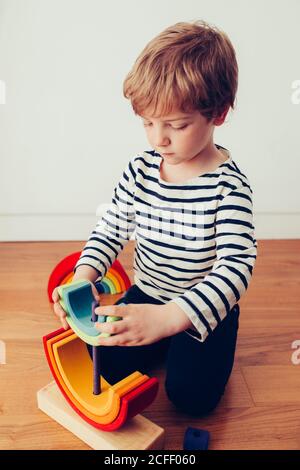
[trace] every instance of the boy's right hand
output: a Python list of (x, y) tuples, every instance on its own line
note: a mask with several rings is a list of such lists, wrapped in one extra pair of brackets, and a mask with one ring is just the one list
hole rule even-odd
[[(56, 287), (53, 291), (52, 295), (52, 299), (54, 303), (54, 313), (59, 319), (64, 329), (66, 330), (70, 328), (69, 325), (66, 320), (66, 313), (64, 309), (62, 307), (59, 301), (60, 301), (60, 297), (58, 291), (58, 287)], [(92, 283), (91, 282), (92, 290), (93, 294), (96, 301), (99, 302), (100, 298), (97, 290), (94, 284)], [(88, 279), (80, 279), (86, 281)]]

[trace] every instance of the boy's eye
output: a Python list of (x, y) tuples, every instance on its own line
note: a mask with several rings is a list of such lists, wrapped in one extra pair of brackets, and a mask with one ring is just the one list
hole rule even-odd
[(178, 128), (173, 128), (177, 130), (182, 130), (186, 128), (188, 126), (186, 125), (183, 126)]
[[(172, 127), (171, 125), (172, 129), (177, 130), (181, 130), (185, 129), (188, 125), (185, 125), (181, 127)], [(147, 127), (151, 126), (153, 124), (151, 123), (144, 123), (144, 126)]]

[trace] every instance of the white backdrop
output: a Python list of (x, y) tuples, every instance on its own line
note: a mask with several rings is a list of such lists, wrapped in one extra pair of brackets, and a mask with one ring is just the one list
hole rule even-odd
[(300, 131), (300, 4), (299, 0), (209, 0), (150, 0), (103, 1), (97, 0), (0, 0), (0, 240), (67, 240), (86, 239), (96, 222), (96, 210), (99, 205), (109, 203), (113, 190), (129, 158), (139, 151), (150, 149), (140, 120), (134, 115), (129, 102), (122, 95), (122, 83), (137, 56), (148, 41), (168, 26), (177, 22), (203, 19), (218, 26), (228, 34), (236, 49), (240, 72), (236, 111), (229, 114), (226, 124), (215, 130), (215, 142), (229, 149), (239, 167), (248, 177), (253, 188), (256, 232), (256, 238), (300, 238)]

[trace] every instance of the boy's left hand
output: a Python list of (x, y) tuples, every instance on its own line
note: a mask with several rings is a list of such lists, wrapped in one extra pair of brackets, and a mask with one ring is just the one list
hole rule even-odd
[(191, 323), (187, 316), (178, 306), (173, 303), (165, 304), (132, 304), (114, 305), (98, 307), (94, 310), (97, 315), (104, 315), (121, 317), (119, 321), (100, 323), (96, 323), (95, 326), (101, 333), (108, 333), (113, 335), (107, 338), (99, 338), (98, 344), (104, 346), (140, 346), (154, 343), (165, 337), (170, 336), (189, 327)]

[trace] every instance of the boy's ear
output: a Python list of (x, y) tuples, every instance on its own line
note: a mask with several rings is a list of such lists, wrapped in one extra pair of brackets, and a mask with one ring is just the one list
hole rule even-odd
[(219, 126), (223, 124), (227, 115), (228, 111), (229, 111), (229, 107), (227, 107), (222, 114), (218, 117), (214, 119), (213, 123), (214, 125)]

